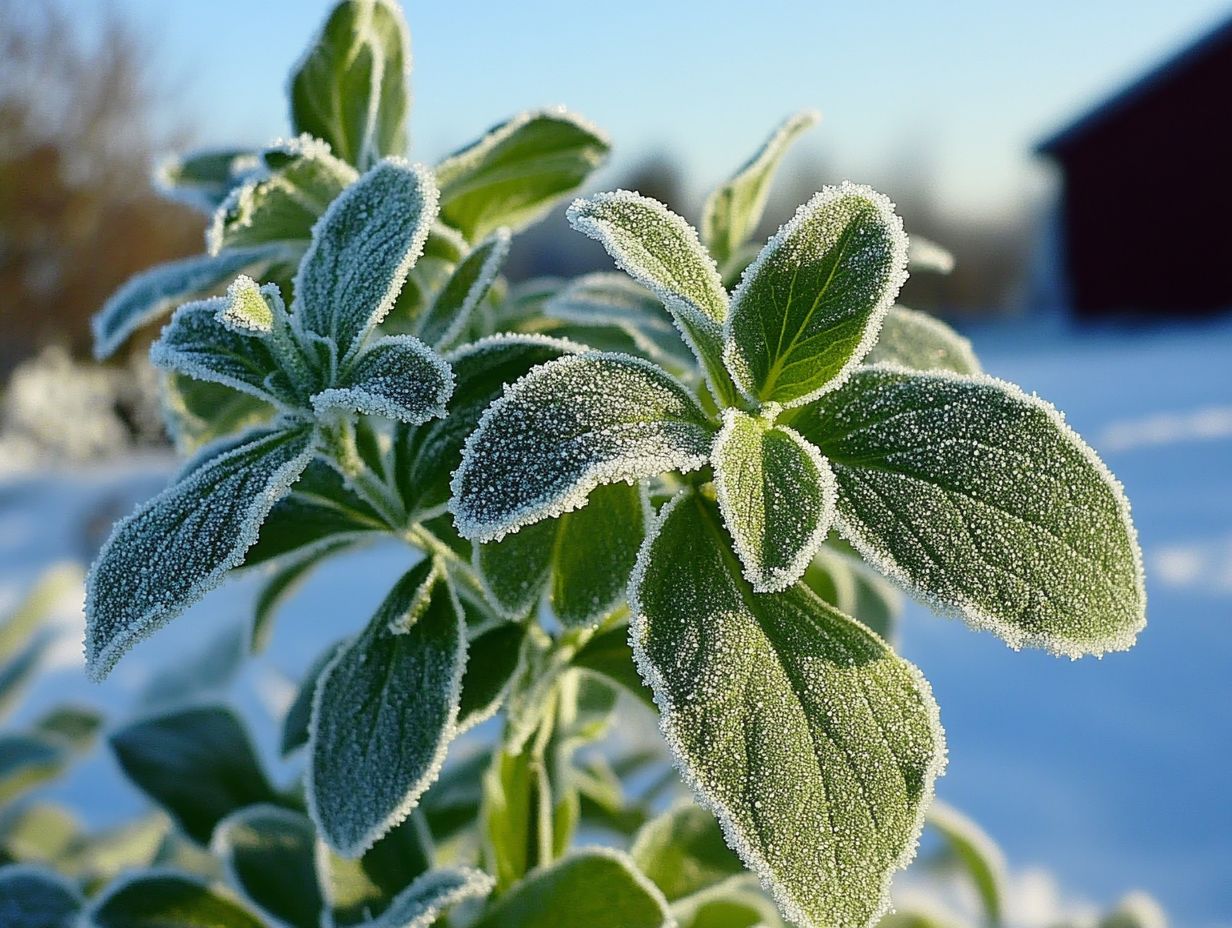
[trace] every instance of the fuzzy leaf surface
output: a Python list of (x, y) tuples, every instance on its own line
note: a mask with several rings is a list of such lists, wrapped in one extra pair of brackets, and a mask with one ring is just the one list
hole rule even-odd
[(824, 189), (798, 210), (795, 216), (774, 235), (746, 271), (734, 295), (725, 333), (725, 363), (740, 390), (752, 400), (800, 406), (836, 385), (870, 350), (886, 314), (905, 278), (907, 238), (889, 200), (866, 187), (846, 184)]
[(247, 441), (206, 460), (116, 525), (91, 569), (85, 594), (87, 670), (94, 679), (102, 679), (130, 646), (170, 621), (220, 583), (227, 572), (241, 562), (273, 504), (286, 493), (307, 466), (313, 453), (309, 431), (273, 431), (250, 433)]
[(834, 517), (836, 485), (829, 465), (814, 447), (789, 427), (773, 425), (765, 419), (731, 409), (724, 412), (724, 425), (715, 442), (712, 456), (719, 507), (748, 580), (757, 592), (779, 592), (799, 580), (830, 529)]
[(340, 358), (347, 358), (366, 334), (388, 314), (412, 267), (422, 251), (437, 213), (438, 193), (431, 175), (422, 167), (391, 159), (379, 163), (335, 199), (313, 230), (313, 238), (296, 275), (292, 313), (303, 330), (333, 340)]
[(866, 926), (887, 909), (889, 876), (910, 860), (945, 752), (935, 704), (924, 678), (861, 625), (833, 609), (800, 584), (780, 593), (755, 594), (743, 577), (712, 502), (685, 490), (661, 511), (658, 531), (647, 540), (629, 593), (634, 612), (632, 639), (639, 666), (655, 693), (666, 738), (699, 800), (716, 814), (732, 846), (773, 893), (785, 917), (804, 926)]
[(349, 857), (361, 853), (409, 813), (438, 774), (448, 744), (455, 735), (463, 671), (467, 660), (465, 619), (440, 565), (424, 560), (399, 581), (361, 634), (341, 651), (324, 672), (318, 684), (312, 713), (308, 796), (310, 813), (330, 847)]
[(276, 795), (261, 766), (247, 732), (233, 711), (216, 704), (179, 708), (131, 723), (112, 734), (109, 741), (116, 758), (129, 780), (173, 818), (186, 834), (201, 844), (208, 844), (218, 821), (249, 805), (276, 802)]
[(623, 853), (597, 848), (575, 853), (531, 874), (499, 899), (478, 923), (476, 928), (551, 928), (565, 924), (584, 925), (588, 928), (665, 928), (672, 923), (663, 896)]
[(646, 506), (639, 488), (622, 482), (594, 488), (583, 507), (526, 527), (495, 542), (479, 545), (475, 548), (475, 565), (491, 598), (511, 618), (527, 615), (546, 591), (555, 616), (566, 626), (586, 626), (608, 613), (623, 599), (624, 591), (646, 531)]
[(815, 111), (803, 111), (785, 120), (766, 141), (753, 157), (731, 178), (710, 194), (703, 209), (702, 235), (710, 252), (721, 267), (734, 256), (756, 228), (761, 219), (774, 175), (787, 150), (799, 135), (817, 123), (820, 117)]
[(944, 323), (928, 314), (900, 306), (892, 306), (885, 317), (878, 340), (864, 360), (866, 364), (893, 363), (916, 371), (946, 370), (961, 374), (979, 374), (981, 369), (970, 342)]
[(154, 870), (138, 872), (114, 884), (91, 904), (84, 923), (89, 928), (248, 928), (264, 928), (260, 920), (237, 902), (197, 878), (171, 871)]
[(335, 6), (311, 47), (293, 71), (290, 84), (291, 117), (295, 130), (327, 141), (338, 156), (363, 171), (385, 155), (401, 155), (406, 151), (410, 96), (409, 78), (411, 65), (410, 35), (400, 6), (390, 0), (344, 0)]
[(315, 832), (310, 820), (298, 812), (270, 805), (254, 805), (241, 810), (219, 822), (211, 847), (220, 858), (231, 881), (250, 904), (269, 919), (294, 928), (319, 928), (319, 918), (323, 902), (315, 871)]
[(470, 242), (482, 239), (502, 225), (517, 231), (536, 221), (559, 200), (575, 191), (605, 159), (611, 147), (606, 137), (582, 119), (560, 108), (523, 113), (490, 129), (482, 138), (441, 161), (434, 170), (441, 188), (441, 219), (461, 232)]
[(433, 351), (417, 338), (407, 335), (379, 337), (365, 346), (336, 385), (313, 396), (313, 405), (318, 414), (334, 409), (379, 416), (415, 425), (445, 414), (446, 403), (453, 389), (453, 376), (447, 364)]
[(839, 529), (874, 566), (982, 627), (995, 631), (1013, 647), (1040, 646), (1072, 656), (1127, 648), (1145, 623), (1145, 598), (1140, 554), (1127, 503), (1115, 478), (1050, 405), (1000, 380), (872, 367), (858, 371), (843, 389), (804, 410), (792, 425), (817, 444), (830, 460), (839, 484)]
[(461, 535), (486, 542), (536, 522), (580, 507), (594, 487), (619, 481), (633, 482), (672, 470), (689, 471), (706, 463), (714, 429), (686, 387), (649, 362), (620, 354), (588, 353), (563, 357), (538, 368), (512, 386), (490, 407), (467, 442), (462, 463), (453, 481), (453, 509)]

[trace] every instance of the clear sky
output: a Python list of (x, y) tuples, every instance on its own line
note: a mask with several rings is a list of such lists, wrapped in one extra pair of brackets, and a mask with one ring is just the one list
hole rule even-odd
[[(563, 102), (609, 130), (616, 144), (615, 165), (627, 167), (651, 152), (668, 152), (685, 166), (691, 189), (703, 190), (740, 162), (779, 118), (798, 107), (817, 107), (825, 120), (806, 140), (857, 181), (881, 175), (892, 161), (907, 162), (934, 179), (942, 202), (961, 212), (997, 209), (1037, 182), (1041, 172), (1028, 149), (1041, 138), (1232, 12), (1226, 0), (1040, 0), (1030, 3), (972, 0), (924, 3), (899, 0), (712, 2), (696, 0), (625, 0), (611, 4), (577, 0), (437, 0), (425, 4), (406, 0), (414, 53), (413, 157), (429, 161), (473, 138), (481, 129), (522, 108)], [(157, 42), (156, 68), (168, 78), (178, 114), (204, 144), (256, 143), (286, 131), (285, 76), (332, 0), (76, 0), (119, 6)]]

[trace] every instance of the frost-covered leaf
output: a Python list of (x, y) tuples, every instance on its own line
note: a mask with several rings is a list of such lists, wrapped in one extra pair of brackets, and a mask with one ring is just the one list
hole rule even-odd
[(407, 124), (411, 102), (409, 85), (411, 62), (410, 37), (401, 8), (394, 0), (343, 0), (335, 6), (315, 39), (294, 69), (289, 86), (292, 122), (295, 130), (327, 141), (338, 156), (364, 171), (383, 156), (404, 154), (407, 144)]
[(798, 210), (794, 217), (773, 236), (746, 271), (733, 297), (725, 332), (724, 360), (738, 387), (752, 400), (798, 406), (835, 387), (872, 347), (886, 313), (906, 277), (906, 237), (890, 200), (868, 188), (847, 183), (824, 189)]
[(192, 207), (211, 215), (232, 190), (250, 173), (258, 167), (258, 158), (252, 151), (240, 149), (209, 149), (166, 158), (156, 166), (153, 176), (154, 186), (159, 193), (168, 198)]
[(318, 415), (335, 409), (382, 417), (412, 424), (418, 424), (445, 414), (445, 405), (453, 390), (453, 376), (447, 364), (419, 339), (408, 335), (381, 336), (367, 344), (333, 386), (315, 395), (311, 400)]
[(660, 525), (644, 547), (629, 593), (633, 614), (632, 642), (639, 666), (655, 693), (665, 736), (699, 801), (716, 814), (732, 846), (772, 891), (785, 917), (804, 926), (867, 926), (886, 910), (889, 876), (910, 859), (945, 751), (935, 703), (922, 676), (858, 623), (841, 614), (799, 584), (781, 593), (755, 594), (743, 578), (713, 503), (685, 490), (660, 512)]
[(317, 871), (328, 905), (327, 925), (348, 926), (367, 921), (385, 912), (399, 894), (431, 866), (432, 848), (431, 837), (418, 810), (389, 831), (361, 856), (353, 859), (340, 857), (319, 840), (317, 850)]
[(490, 876), (478, 870), (463, 867), (434, 870), (423, 874), (397, 896), (382, 914), (367, 924), (372, 928), (429, 928), (451, 907), (465, 901), (484, 898), (492, 891), (493, 881)]
[(229, 387), (270, 403), (293, 402), (293, 396), (278, 390), (272, 378), (279, 367), (265, 339), (240, 334), (220, 319), (220, 315), (230, 304), (227, 298), (219, 297), (185, 304), (176, 310), (160, 337), (151, 348), (150, 357), (155, 366), (164, 370)]
[(281, 754), (285, 757), (308, 742), (310, 734), (311, 711), (317, 685), (322, 674), (326, 668), (342, 649), (344, 642), (339, 642), (326, 648), (313, 662), (303, 676), (295, 698), (284, 716), (280, 748)]
[(292, 596), (307, 577), (325, 559), (345, 547), (344, 541), (334, 544), (321, 546), (305, 555), (279, 567), (269, 578), (258, 593), (254, 606), (248, 637), (248, 650), (255, 655), (265, 649), (273, 632), (274, 619), (288, 597)]
[(273, 805), (253, 805), (232, 814), (218, 823), (211, 845), (212, 850), (222, 861), (230, 882), (254, 909), (268, 919), (293, 928), (318, 928), (323, 902), (315, 871), (315, 831), (310, 820), (300, 813)]
[(459, 732), (465, 731), (492, 716), (499, 708), (505, 697), (518, 666), (526, 629), (522, 624), (509, 622), (497, 625), (474, 638), (469, 644), (466, 670), (463, 677), (457, 725)]
[(370, 170), (335, 199), (314, 228), (312, 242), (304, 256), (295, 279), (292, 314), (302, 329), (334, 341), (340, 359), (347, 359), (367, 333), (389, 313), (409, 271), (421, 253), (437, 213), (438, 194), (434, 180), (426, 168), (389, 158)]
[(187, 456), (218, 439), (268, 423), (277, 412), (272, 405), (249, 394), (219, 384), (199, 380), (172, 372), (161, 378), (160, 392), (164, 425), (179, 454)]
[(898, 587), (870, 567), (853, 551), (848, 554), (837, 551), (825, 544), (805, 571), (802, 582), (841, 612), (856, 619), (891, 644), (895, 644), (897, 620), (902, 606), (902, 596)]
[[(672, 912), (679, 928), (783, 928), (783, 924), (774, 905), (764, 893), (760, 891), (754, 879), (747, 877), (743, 879), (734, 879), (673, 903)], [(884, 928), (884, 920), (878, 923), (878, 928)]]
[(911, 272), (932, 272), (942, 274), (949, 274), (955, 266), (955, 258), (946, 248), (928, 239), (913, 233), (910, 237), (908, 253), (908, 267)]
[(433, 347), (445, 347), (455, 342), (465, 329), (474, 310), (488, 293), (508, 254), (511, 238), (509, 230), (503, 227), (496, 230), (462, 259), (417, 323), (416, 334)]
[(798, 136), (818, 122), (821, 116), (815, 111), (802, 111), (785, 120), (766, 141), (754, 156), (731, 178), (710, 194), (703, 209), (702, 232), (707, 248), (720, 266), (724, 266), (736, 253), (754, 231), (761, 219), (773, 177), (786, 151)]
[(311, 433), (303, 430), (250, 433), (247, 441), (209, 459), (116, 525), (99, 554), (88, 576), (85, 607), (87, 672), (95, 679), (102, 679), (133, 644), (161, 627), (218, 585), (229, 570), (240, 564), (270, 509), (303, 472), (312, 456)]
[(619, 482), (594, 488), (581, 508), (526, 527), (495, 542), (477, 545), (474, 564), (493, 602), (510, 618), (520, 618), (530, 612), (546, 591), (553, 613), (566, 626), (586, 626), (612, 611), (623, 598), (625, 587), (645, 534), (648, 506), (639, 487)]
[(702, 245), (696, 231), (686, 221), (655, 200), (628, 191), (620, 190), (575, 201), (568, 210), (568, 219), (573, 228), (600, 242), (622, 270), (654, 293), (663, 302), (706, 374), (716, 398), (725, 403), (735, 398), (722, 362), (723, 342), (722, 324), (728, 312), (728, 298), (714, 261)]
[(515, 382), (537, 365), (583, 349), (569, 342), (532, 335), (503, 335), (480, 340), (447, 355), (455, 377), (454, 391), (450, 399), (448, 416), (402, 432), (395, 446), (396, 460), (394, 470), (401, 494), (410, 512), (420, 519), (429, 513), (443, 509), (449, 498), (451, 477), (460, 464), (463, 445), (492, 401), (500, 397), (505, 385)]
[(667, 928), (672, 922), (663, 896), (624, 853), (602, 848), (576, 852), (545, 868), (533, 872), (493, 904), (475, 928), (555, 928), (562, 925), (576, 925), (588, 928)]
[(834, 515), (836, 487), (831, 468), (815, 447), (791, 429), (731, 408), (724, 413), (724, 425), (716, 439), (711, 457), (719, 507), (746, 577), (756, 592), (779, 592), (798, 581), (831, 528)]
[(714, 428), (686, 388), (649, 362), (618, 354), (585, 353), (561, 358), (539, 367), (506, 390), (505, 395), (490, 406), (466, 444), (463, 461), (452, 482), (453, 507), (460, 534), (479, 541), (496, 540), (527, 525), (580, 507), (595, 486), (622, 481), (632, 482), (672, 470), (689, 471), (706, 464)]
[(182, 303), (218, 291), (239, 274), (243, 273), (261, 279), (271, 266), (287, 258), (286, 247), (280, 244), (226, 251), (216, 256), (200, 255), (158, 265), (132, 277), (113, 294), (91, 321), (95, 357), (100, 360), (109, 357), (136, 331), (163, 316)]
[(109, 741), (118, 762), (130, 781), (170, 815), (188, 836), (202, 844), (208, 843), (217, 823), (230, 814), (251, 804), (276, 802), (276, 794), (263, 771), (245, 727), (231, 710), (221, 705), (206, 704), (176, 708), (133, 722), (111, 734)]
[(57, 740), (38, 733), (0, 733), (0, 805), (5, 804), (36, 786), (58, 775), (66, 766), (71, 756), (69, 748)]
[(405, 817), (437, 776), (446, 750), (455, 733), (462, 677), (466, 661), (465, 626), (461, 609), (439, 563), (424, 560), (400, 580), (361, 634), (343, 649), (324, 672), (318, 684), (312, 714), (308, 784), (309, 809), (325, 840), (343, 855), (356, 856)]
[(261, 156), (265, 169), (233, 190), (215, 212), (207, 236), (207, 248), (212, 255), (224, 250), (280, 242), (297, 251), (308, 245), (314, 225), (335, 198), (358, 177), (354, 168), (332, 155), (329, 146), (317, 139), (305, 136), (266, 150)]
[(722, 831), (712, 814), (690, 801), (685, 801), (645, 824), (635, 837), (629, 854), (642, 872), (657, 885), (669, 902), (703, 891), (745, 871), (741, 861), (726, 843)]
[(0, 867), (0, 924), (8, 928), (75, 928), (84, 901), (77, 887), (64, 877), (50, 869), (31, 865), (13, 864)]
[(604, 161), (611, 146), (606, 136), (591, 124), (561, 108), (525, 112), (490, 129), (482, 138), (444, 159), (434, 169), (441, 188), (441, 218), (471, 241), (480, 240), (502, 225), (517, 231), (543, 216), (552, 205), (578, 188)]
[(169, 870), (151, 870), (134, 873), (114, 884), (91, 903), (83, 928), (222, 928), (264, 928), (260, 920), (239, 903), (199, 878)]
[(928, 811), (927, 823), (942, 836), (950, 853), (967, 873), (973, 883), (982, 904), (988, 924), (996, 925), (1001, 922), (1003, 911), (1005, 860), (999, 848), (980, 827), (956, 810), (940, 802), (935, 802)]
[(894, 305), (885, 316), (878, 340), (865, 358), (865, 363), (894, 363), (913, 370), (947, 370), (962, 374), (976, 374), (980, 372), (980, 365), (972, 349), (970, 341), (939, 320), (925, 313)]
[(261, 526), (257, 541), (245, 556), (244, 567), (250, 567), (293, 553), (301, 557), (326, 548), (357, 542), (388, 530), (388, 526), (376, 512), (350, 489), (337, 471), (318, 459), (310, 464), (289, 495), (276, 504)]
[(652, 292), (624, 274), (600, 272), (580, 276), (572, 280), (543, 303), (543, 315), (579, 326), (579, 339), (588, 345), (603, 350), (628, 350), (624, 347), (612, 349), (607, 342), (596, 342), (595, 328), (615, 327), (628, 336), (634, 351), (663, 366), (681, 370), (694, 367), (694, 358), (669, 317), (664, 314), (662, 302)]
[(1000, 380), (939, 373), (923, 374), (872, 366), (858, 371), (842, 389), (807, 408), (792, 424), (829, 458), (839, 485), (839, 530), (878, 569), (964, 616), (971, 624), (998, 632), (1012, 647), (1039, 646), (1071, 656), (1128, 648), (1146, 621), (1140, 550), (1120, 485), (1053, 407)]

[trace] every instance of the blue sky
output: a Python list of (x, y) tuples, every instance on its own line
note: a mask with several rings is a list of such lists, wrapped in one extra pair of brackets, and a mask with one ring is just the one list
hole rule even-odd
[[(956, 212), (995, 210), (1040, 182), (1041, 169), (1027, 154), (1032, 143), (1230, 13), (1229, 4), (1215, 0), (1038, 0), (1030, 4), (961, 0), (931, 4), (865, 0), (853, 2), (766, 0), (756, 3), (638, 0), (611, 3), (559, 0), (412, 2), (406, 3), (414, 49), (414, 158), (432, 159), (471, 139), (480, 129), (522, 108), (564, 102), (613, 133), (618, 168), (657, 150), (672, 153), (686, 166), (690, 186), (703, 190), (742, 160), (779, 118), (798, 107), (818, 107), (826, 118), (806, 143), (827, 154), (854, 180), (876, 179), (896, 158), (935, 178), (940, 199)], [(255, 143), (286, 130), (284, 78), (332, 0), (86, 0), (119, 5), (157, 42), (156, 67), (169, 81), (177, 112), (204, 144)]]

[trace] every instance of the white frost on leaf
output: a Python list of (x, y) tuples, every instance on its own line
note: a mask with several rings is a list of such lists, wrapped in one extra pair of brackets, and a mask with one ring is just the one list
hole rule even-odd
[(864, 359), (864, 364), (890, 363), (916, 370), (948, 370), (961, 374), (976, 374), (981, 372), (981, 366), (974, 352), (970, 341), (943, 322), (926, 313), (896, 305), (891, 307), (884, 318), (878, 339)]
[(272, 332), (279, 306), (285, 313), (280, 292), (274, 283), (263, 287), (246, 275), (239, 275), (226, 291), (225, 303), (219, 311), (217, 318), (222, 324), (238, 334), (261, 336)]
[(581, 507), (595, 486), (620, 481), (633, 482), (673, 470), (691, 471), (707, 463), (714, 428), (688, 390), (654, 364), (628, 355), (590, 352), (563, 357), (538, 367), (510, 387), (486, 411), (465, 445), (462, 462), (452, 480), (452, 507), (460, 534), (477, 541), (494, 541), (526, 525)]
[(314, 451), (308, 431), (271, 431), (250, 433), (248, 441), (219, 455), (141, 506), (133, 514), (117, 523), (89, 572), (85, 598), (87, 671), (92, 678), (100, 681), (132, 645), (170, 621), (220, 583), (227, 572), (242, 561), (244, 553), (256, 540), (259, 527), (276, 502), (286, 494), (311, 460)]
[(471, 251), (459, 264), (437, 294), (431, 306), (417, 322), (416, 333), (428, 344), (440, 348), (453, 344), (463, 332), (475, 309), (487, 294), (507, 258), (511, 242), (511, 231), (506, 227), (500, 227)]
[(445, 408), (454, 387), (454, 376), (448, 364), (415, 336), (399, 335), (377, 338), (364, 347), (335, 385), (312, 397), (313, 408), (320, 416), (334, 409), (379, 416), (411, 424), (417, 424), (445, 415)]
[(495, 886), (494, 878), (484, 872), (468, 867), (434, 869), (419, 876), (395, 897), (387, 909), (373, 920), (365, 924), (367, 928), (429, 928), (451, 907), (465, 901), (485, 898)]

